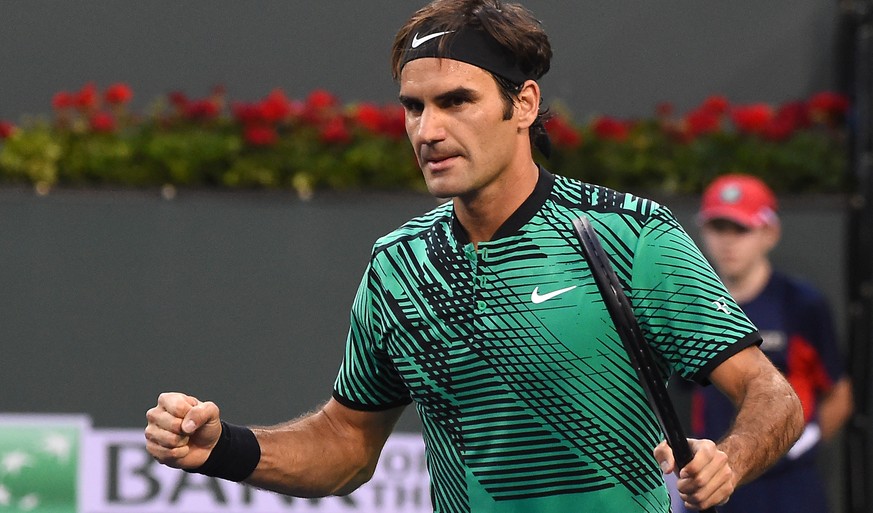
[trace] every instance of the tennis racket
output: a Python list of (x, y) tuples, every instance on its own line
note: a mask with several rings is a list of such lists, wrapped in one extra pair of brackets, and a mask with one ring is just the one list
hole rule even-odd
[[(649, 347), (644, 338), (629, 301), (622, 288), (608, 256), (605, 252), (594, 229), (586, 217), (582, 217), (573, 221), (575, 231), (580, 241), (584, 256), (588, 262), (601, 296), (643, 388), (668, 443), (672, 449), (676, 462), (676, 475), (692, 459), (693, 455), (680, 421)], [(701, 513), (716, 513), (716, 508), (707, 508)]]

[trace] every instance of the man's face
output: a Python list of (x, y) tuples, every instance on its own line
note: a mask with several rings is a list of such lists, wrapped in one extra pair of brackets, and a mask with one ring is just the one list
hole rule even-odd
[(702, 228), (704, 248), (719, 275), (725, 280), (738, 280), (747, 275), (758, 265), (767, 261), (768, 255), (778, 241), (779, 232), (778, 227), (768, 225), (752, 228), (745, 227), (731, 221), (723, 219), (714, 219), (705, 223)]
[(435, 196), (444, 198), (477, 194), (500, 179), (503, 171), (519, 160), (521, 143), (529, 145), (526, 131), (521, 131), (514, 109), (511, 120), (504, 120), (505, 103), (495, 80), (489, 73), (473, 65), (449, 59), (423, 58), (406, 63), (400, 75), (400, 100), (406, 112), (406, 130), (429, 190)]

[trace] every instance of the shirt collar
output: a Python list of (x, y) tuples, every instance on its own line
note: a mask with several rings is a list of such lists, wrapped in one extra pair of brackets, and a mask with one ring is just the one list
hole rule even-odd
[[(536, 186), (530, 195), (518, 208), (498, 229), (492, 237), (491, 242), (517, 233), (540, 209), (550, 195), (556, 177), (541, 166), (538, 166), (539, 172)], [(466, 231), (457, 218), (453, 209), (452, 216), (452, 231), (455, 239), (462, 245), (468, 244), (470, 240)]]

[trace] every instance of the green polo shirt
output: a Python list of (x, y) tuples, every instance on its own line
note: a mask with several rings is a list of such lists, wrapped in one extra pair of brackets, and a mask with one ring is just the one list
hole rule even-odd
[(414, 402), (422, 421), (435, 512), (475, 512), (669, 512), (669, 500), (652, 450), (663, 437), (603, 303), (575, 235), (571, 221), (585, 214), (592, 221), (628, 294), (647, 340), (660, 360), (665, 379), (671, 371), (704, 384), (712, 367), (758, 340), (756, 329), (732, 300), (708, 263), (669, 211), (653, 201), (541, 172), (535, 191), (488, 242), (472, 247), (448, 202), (378, 240), (354, 302), (345, 357), (335, 384), (334, 398), (358, 410), (380, 410)]

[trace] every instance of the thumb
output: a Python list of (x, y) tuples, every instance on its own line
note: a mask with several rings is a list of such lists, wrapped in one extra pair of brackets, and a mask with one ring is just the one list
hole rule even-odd
[(199, 402), (188, 411), (182, 421), (181, 428), (185, 435), (190, 435), (202, 427), (207, 424), (218, 423), (219, 419), (219, 411), (215, 404), (210, 401), (205, 402)]

